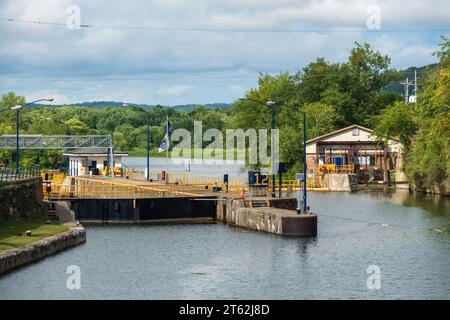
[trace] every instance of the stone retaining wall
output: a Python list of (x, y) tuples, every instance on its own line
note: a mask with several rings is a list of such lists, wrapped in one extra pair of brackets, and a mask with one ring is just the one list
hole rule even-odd
[(15, 249), (3, 251), (0, 251), (0, 275), (8, 272), (23, 266), (40, 260), (44, 258), (55, 254), (63, 250), (86, 242), (86, 236), (85, 229), (81, 226), (77, 226), (74, 224), (70, 224), (68, 231), (55, 235), (25, 246)]
[(31, 179), (5, 183), (0, 186), (0, 221), (16, 220), (21, 219), (28, 219), (34, 217), (41, 216), (46, 214), (46, 208), (43, 202), (42, 185), (42, 178), (33, 178)]

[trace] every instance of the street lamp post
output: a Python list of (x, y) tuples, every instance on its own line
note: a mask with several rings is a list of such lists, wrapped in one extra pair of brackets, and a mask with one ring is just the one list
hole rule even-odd
[(265, 104), (270, 107), (271, 107), (272, 115), (272, 123), (271, 128), (272, 126), (271, 135), (271, 144), (272, 148), (271, 152), (272, 160), (272, 197), (275, 197), (276, 172), (275, 171), (278, 166), (275, 166), (275, 148), (274, 144), (275, 138), (275, 123), (276, 115), (275, 102), (274, 102), (270, 100)]
[[(308, 209), (307, 202), (307, 173), (306, 150), (306, 143), (307, 131), (306, 127), (307, 123), (306, 112), (303, 112), (303, 158), (304, 156), (303, 163), (303, 171), (304, 175), (303, 184), (303, 198), (302, 205), (303, 203), (302, 209), (303, 213), (307, 213)], [(273, 147), (274, 135), (275, 123), (276, 113), (276, 109), (275, 107), (276, 103), (270, 100), (265, 103), (259, 100), (244, 98), (238, 100), (246, 101), (250, 101), (258, 103), (272, 108), (272, 145)], [(272, 179), (272, 197), (275, 197), (275, 172), (273, 172)], [(274, 153), (274, 149), (272, 146), (272, 166), (274, 166), (275, 160)], [(293, 106), (283, 105), (295, 111), (299, 111), (297, 109), (292, 107)]]
[[(17, 105), (10, 108), (10, 110), (15, 110), (16, 112), (16, 174), (17, 176), (20, 172), (20, 154), (19, 135), (19, 120), (20, 112), (19, 114), (20, 109), (32, 104), (45, 101), (50, 102), (54, 101), (54, 99), (40, 99), (25, 104), (23, 105)], [(3, 109), (5, 110), (1, 110), (1, 111), (5, 111), (9, 109)]]
[(304, 156), (303, 163), (304, 178), (303, 183), (303, 214), (307, 213), (308, 209), (307, 204), (307, 169), (306, 148), (306, 112), (303, 112), (303, 140), (303, 152)]
[(147, 171), (146, 180), (149, 181), (150, 179), (150, 128), (151, 116), (150, 111), (147, 111), (148, 116), (147, 123), (147, 161), (146, 165), (147, 167)]
[(22, 107), (22, 106), (19, 105), (12, 108), (10, 109), (15, 110), (16, 110), (16, 175), (18, 175), (20, 170), (20, 159), (19, 148), (20, 150), (19, 141), (19, 121), (20, 117), (19, 116), (19, 112)]
[(238, 100), (245, 101), (250, 101), (258, 103), (268, 107), (271, 108), (271, 129), (272, 127), (271, 134), (271, 143), (272, 173), (272, 189), (271, 191), (272, 197), (275, 197), (275, 191), (276, 175), (275, 168), (279, 166), (275, 166), (275, 149), (274, 145), (275, 131), (276, 107), (276, 103), (270, 100), (265, 103), (261, 101), (255, 99), (243, 98), (242, 98)]

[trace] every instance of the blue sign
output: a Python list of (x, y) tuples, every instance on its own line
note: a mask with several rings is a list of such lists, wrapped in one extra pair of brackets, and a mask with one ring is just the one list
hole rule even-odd
[(269, 184), (269, 176), (266, 174), (264, 174), (259, 171), (248, 171), (248, 177), (249, 187), (254, 188), (260, 188), (267, 187)]

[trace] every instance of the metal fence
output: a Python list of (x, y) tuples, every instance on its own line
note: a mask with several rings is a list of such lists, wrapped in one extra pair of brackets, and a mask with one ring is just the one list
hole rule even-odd
[(14, 168), (4, 167), (0, 167), (0, 181), (17, 181), (29, 179), (33, 178), (38, 177), (41, 175), (41, 171), (39, 168), (33, 167), (27, 168), (23, 168), (19, 170), (19, 174), (16, 174), (16, 169)]

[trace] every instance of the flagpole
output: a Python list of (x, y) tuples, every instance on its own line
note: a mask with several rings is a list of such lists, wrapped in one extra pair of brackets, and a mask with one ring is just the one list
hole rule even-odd
[[(168, 143), (168, 146), (166, 152), (166, 161), (167, 175), (169, 171), (168, 164), (169, 147), (170, 144)], [(166, 132), (168, 139), (169, 140), (169, 124), (168, 113), (166, 116), (166, 124), (167, 132)], [(170, 141), (167, 141), (167, 143), (168, 142)], [(168, 179), (167, 180), (168, 182)]]

